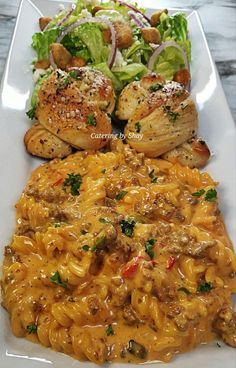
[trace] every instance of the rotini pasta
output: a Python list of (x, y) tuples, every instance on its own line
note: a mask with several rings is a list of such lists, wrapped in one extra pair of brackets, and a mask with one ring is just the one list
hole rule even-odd
[(70, 355), (81, 360), (90, 360), (99, 364), (109, 361), (139, 362), (155, 360), (169, 361), (176, 353), (192, 349), (198, 344), (210, 341), (218, 334), (230, 345), (236, 347), (236, 328), (232, 331), (232, 321), (236, 324), (231, 305), (231, 294), (236, 291), (236, 259), (218, 210), (216, 184), (208, 174), (157, 159), (145, 158), (143, 154), (136, 154), (127, 146), (118, 141), (111, 144), (112, 152), (78, 152), (63, 160), (55, 160), (41, 166), (34, 171), (17, 205), (17, 226), (11, 244), (6, 247), (3, 269), (3, 304), (9, 313), (14, 334)]

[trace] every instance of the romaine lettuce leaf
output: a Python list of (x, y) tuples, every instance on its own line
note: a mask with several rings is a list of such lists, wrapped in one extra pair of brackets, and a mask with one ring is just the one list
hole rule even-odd
[(172, 16), (167, 15), (166, 13), (162, 13), (162, 14), (160, 18), (160, 23), (157, 27), (161, 35), (162, 41), (164, 42), (169, 40), (173, 40), (184, 47), (185, 50), (189, 61), (191, 61), (191, 44), (189, 40), (188, 39), (188, 27), (187, 20), (185, 14), (179, 13), (176, 14)]
[(50, 49), (49, 48), (50, 44), (54, 43), (56, 40), (60, 32), (60, 28), (52, 28), (42, 32), (40, 32), (33, 34), (32, 39), (32, 45), (31, 43), (32, 48), (36, 51), (37, 55), (37, 59), (40, 60), (48, 59), (49, 57), (49, 53)]
[(182, 54), (177, 48), (173, 47), (169, 47), (164, 50), (161, 53), (157, 58), (154, 67), (154, 71), (162, 75), (165, 79), (170, 80), (172, 80), (175, 73), (176, 72), (184, 67), (184, 63), (183, 59)]
[[(164, 42), (169, 40), (173, 40), (181, 46), (182, 46), (186, 53), (189, 61), (191, 61), (191, 44), (188, 38), (188, 27), (186, 18), (184, 14), (178, 13), (172, 16), (167, 15), (166, 13), (162, 13), (160, 19), (160, 23), (157, 27), (161, 35), (162, 41)], [(180, 51), (174, 47), (169, 47), (162, 51), (162, 52), (156, 60), (154, 67), (154, 71), (159, 73), (166, 79), (173, 79), (174, 74), (180, 69), (184, 68), (184, 61), (182, 55)]]
[[(89, 55), (92, 63), (100, 63), (107, 60), (109, 54), (109, 50), (107, 46), (105, 46), (103, 39), (101, 30), (99, 25), (94, 23), (87, 23), (82, 25), (78, 28), (74, 30), (61, 41), (67, 49), (73, 54), (77, 56), (79, 51), (87, 49), (87, 57)], [(86, 56), (86, 61), (88, 59)]]
[(113, 74), (121, 81), (125, 82), (126, 83), (133, 81), (135, 79), (140, 79), (143, 75), (147, 73), (147, 69), (145, 66), (145, 65), (137, 63), (133, 63), (120, 67), (113, 67), (112, 70)]
[(87, 47), (81, 40), (79, 37), (79, 36), (72, 32), (72, 33), (69, 34), (65, 36), (61, 42), (66, 49), (74, 56), (81, 57), (88, 62), (89, 61), (91, 61), (91, 56), (89, 51)]
[(123, 87), (123, 83), (115, 76), (109, 68), (107, 64), (108, 63), (99, 63), (101, 64), (97, 64), (93, 65), (94, 68), (99, 70), (105, 75), (112, 80), (113, 87), (116, 91), (120, 91)]
[(105, 17), (111, 21), (124, 21), (125, 19), (123, 15), (117, 11), (115, 10), (98, 10), (100, 11), (96, 12), (95, 17)]
[(164, 12), (163, 12), (160, 18), (160, 23), (157, 27), (162, 36), (162, 40), (165, 41), (165, 40), (170, 38), (175, 40), (184, 41), (187, 39), (187, 23), (186, 16), (182, 13), (178, 13), (172, 16), (169, 15)]
[(107, 6), (108, 10), (110, 8), (114, 9), (114, 10), (119, 12), (121, 15), (125, 17), (125, 19), (129, 19), (130, 18), (128, 14), (128, 12), (131, 10), (125, 6), (121, 5), (118, 3), (116, 3), (112, 1), (109, 1), (107, 2), (102, 3), (102, 5), (105, 9)]
[(85, 3), (85, 1), (83, 0), (77, 0), (76, 3), (76, 7), (74, 11), (75, 16), (76, 15), (79, 15), (81, 13), (82, 9), (85, 9), (86, 8)]
[(135, 63), (127, 65), (120, 67), (113, 67), (111, 71), (106, 63), (101, 63), (99, 64), (93, 65), (94, 68), (98, 69), (102, 72), (108, 77), (112, 80), (112, 83), (116, 93), (119, 93), (125, 85), (132, 81), (136, 79), (140, 79), (141, 77), (147, 73), (147, 68), (142, 64)]
[(147, 64), (148, 61), (152, 53), (152, 49), (150, 45), (146, 43), (142, 40), (136, 40), (128, 49), (124, 49), (122, 52), (122, 54), (125, 60), (129, 63), (131, 59), (132, 64), (133, 63), (140, 63)]
[(38, 94), (39, 90), (41, 87), (43, 83), (48, 77), (52, 72), (53, 71), (49, 70), (45, 74), (40, 77), (35, 84), (34, 89), (31, 96), (31, 107), (35, 109), (38, 103)]

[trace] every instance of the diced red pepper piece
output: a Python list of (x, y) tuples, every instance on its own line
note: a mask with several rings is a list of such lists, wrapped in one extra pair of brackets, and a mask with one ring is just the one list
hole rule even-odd
[(167, 268), (167, 270), (171, 270), (175, 264), (176, 262), (176, 258), (174, 256), (170, 256), (167, 262), (166, 270)]
[(63, 182), (63, 178), (61, 176), (61, 178), (57, 180), (57, 181), (52, 184), (52, 186), (57, 186)]
[(159, 263), (155, 260), (152, 260), (150, 261), (154, 267), (156, 265)]
[(126, 264), (124, 268), (122, 269), (121, 274), (123, 277), (128, 278), (132, 278), (137, 271), (140, 263), (141, 258), (142, 259), (144, 259), (144, 257), (140, 256), (136, 256), (131, 263)]
[(160, 245), (163, 249), (167, 244), (162, 242), (161, 241)]

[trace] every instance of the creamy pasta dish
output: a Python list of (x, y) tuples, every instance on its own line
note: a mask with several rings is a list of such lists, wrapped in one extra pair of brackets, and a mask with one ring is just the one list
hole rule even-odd
[(56, 159), (41, 166), (34, 171), (22, 195), (16, 205), (17, 225), (11, 244), (5, 248), (2, 286), (3, 290), (3, 305), (9, 313), (13, 334), (68, 354), (79, 360), (89, 360), (99, 364), (116, 361), (141, 363), (158, 360), (168, 362), (178, 353), (193, 349), (197, 345), (220, 337), (229, 345), (236, 347), (236, 319), (232, 309), (231, 295), (236, 291), (236, 260), (218, 208), (217, 185), (208, 174), (160, 159), (146, 158), (143, 153), (137, 153), (117, 139), (111, 143), (111, 149), (103, 152), (82, 151), (69, 156), (65, 160)]

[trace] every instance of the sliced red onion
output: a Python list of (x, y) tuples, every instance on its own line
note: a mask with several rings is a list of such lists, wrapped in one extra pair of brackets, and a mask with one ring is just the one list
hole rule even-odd
[[(111, 69), (114, 63), (116, 55), (117, 48), (116, 45), (116, 32), (114, 27), (110, 21), (107, 18), (103, 17), (98, 17), (94, 18), (84, 18), (77, 21), (73, 23), (64, 29), (59, 36), (55, 42), (60, 43), (65, 36), (73, 30), (73, 29), (78, 27), (83, 24), (88, 23), (103, 23), (107, 25), (110, 28), (111, 32), (111, 36), (112, 46), (110, 54), (107, 62), (110, 69)], [(53, 56), (51, 51), (50, 53), (50, 61), (52, 61), (51, 65), (55, 68), (53, 65), (56, 65), (53, 59)]]
[(51, 50), (50, 49), (49, 56), (49, 61), (53, 69), (57, 69), (57, 66), (55, 62), (54, 61), (53, 55)]
[(146, 20), (149, 24), (150, 23), (150, 19), (148, 17), (135, 7), (133, 6), (132, 5), (120, 0), (112, 0), (113, 2), (118, 3), (123, 6), (125, 6), (137, 13), (141, 14)]
[(72, 14), (76, 7), (76, 5), (74, 4), (72, 4), (68, 11), (67, 11), (65, 15), (57, 25), (58, 27), (64, 24)]
[(48, 30), (49, 27), (52, 22), (52, 19), (46, 26), (43, 30), (43, 32), (47, 30)]
[(189, 93), (191, 89), (191, 80), (190, 80), (185, 88), (186, 88), (186, 89)]
[(165, 41), (167, 42), (163, 42), (158, 48), (156, 48), (149, 60), (147, 65), (148, 69), (152, 70), (155, 63), (156, 59), (160, 54), (163, 50), (169, 47), (174, 47), (178, 49), (182, 54), (185, 66), (186, 69), (189, 70), (189, 65), (186, 53), (184, 49), (178, 44), (174, 41)]
[(137, 14), (132, 11), (129, 11), (128, 13), (131, 18), (132, 18), (136, 25), (140, 28), (144, 28), (145, 26), (143, 22), (139, 19), (138, 18), (136, 15)]
[[(65, 15), (59, 22), (56, 26), (59, 27), (64, 24), (67, 19), (71, 16), (76, 7), (76, 5), (74, 4), (72, 4), (68, 11), (67, 11)], [(44, 29), (43, 31), (46, 31), (49, 27), (52, 22), (51, 20)]]

